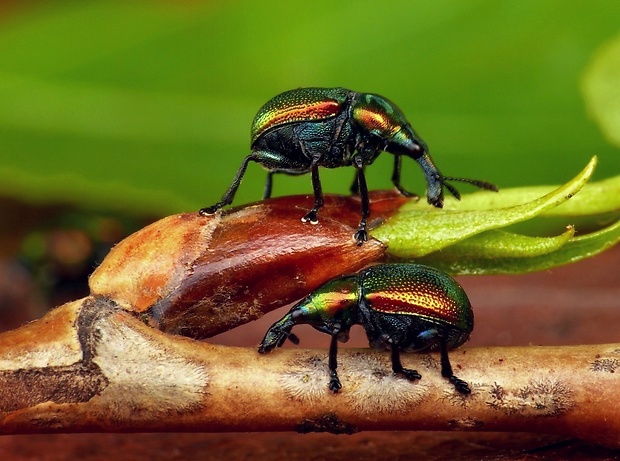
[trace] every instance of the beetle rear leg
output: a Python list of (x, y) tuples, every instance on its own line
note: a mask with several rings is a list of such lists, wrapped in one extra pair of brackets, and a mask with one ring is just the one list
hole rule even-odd
[(394, 154), (394, 167), (392, 176), (391, 180), (396, 189), (404, 196), (410, 198), (415, 199), (419, 199), (419, 196), (417, 194), (407, 191), (401, 184), (401, 177), (402, 159), (402, 155)]
[(267, 174), (267, 179), (265, 185), (263, 196), (263, 200), (265, 200), (271, 198), (272, 191), (273, 177), (274, 171), (269, 171)]
[(416, 370), (404, 368), (402, 365), (400, 358), (400, 352), (398, 348), (395, 344), (391, 344), (391, 353), (392, 369), (395, 374), (400, 374), (404, 376), (407, 380), (412, 381), (416, 380), (421, 379), (421, 376)]
[(311, 169), (312, 181), (315, 199), (314, 208), (308, 212), (305, 216), (301, 218), (302, 222), (309, 222), (312, 224), (318, 224), (318, 210), (324, 205), (324, 201), (323, 197), (321, 184), (318, 169), (318, 164), (313, 164)]
[(450, 383), (452, 383), (457, 391), (463, 394), (470, 394), (471, 390), (468, 383), (454, 375), (449, 359), (448, 354), (447, 346), (445, 341), (442, 337), (440, 341), (441, 363), (441, 368), (442, 376), (448, 378)]
[(214, 205), (200, 209), (198, 214), (205, 216), (213, 214), (221, 208), (232, 203), (234, 197), (246, 171), (248, 165), (250, 161), (257, 161), (253, 154), (249, 154), (243, 161), (237, 172), (233, 181), (226, 192), (223, 196), (220, 202), (219, 202)]
[(337, 352), (338, 346), (337, 344), (338, 336), (340, 333), (340, 325), (336, 325), (333, 329), (331, 339), (329, 352), (328, 365), (330, 371), (330, 375), (329, 388), (333, 393), (338, 393), (342, 386), (337, 373)]

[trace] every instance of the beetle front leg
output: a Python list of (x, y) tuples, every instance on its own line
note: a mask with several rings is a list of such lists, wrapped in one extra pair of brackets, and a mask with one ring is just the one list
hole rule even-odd
[[(353, 182), (352, 183), (350, 189), (351, 194), (354, 195), (359, 195), (359, 177), (358, 179), (359, 174), (358, 170), (356, 170)], [(361, 170), (362, 173), (365, 173), (365, 167), (362, 167)]]
[(257, 161), (253, 153), (244, 159), (235, 176), (233, 181), (228, 189), (220, 201), (214, 205), (200, 209), (199, 214), (204, 216), (213, 214), (221, 208), (232, 203), (232, 202), (250, 161)]
[(393, 184), (396, 188), (403, 196), (414, 199), (419, 199), (418, 195), (410, 192), (403, 188), (401, 184), (401, 176), (402, 160), (402, 156), (394, 153), (394, 167), (392, 176), (391, 180)]
[(441, 338), (440, 340), (441, 368), (442, 376), (448, 378), (450, 383), (454, 385), (457, 391), (463, 394), (470, 394), (471, 390), (469, 387), (468, 383), (460, 379), (454, 375), (449, 359), (447, 345), (445, 339)]
[(330, 371), (330, 375), (329, 388), (333, 393), (338, 393), (342, 386), (337, 373), (337, 352), (338, 346), (337, 342), (340, 331), (340, 327), (341, 326), (337, 325), (332, 332), (329, 353), (328, 366)]
[(391, 346), (391, 353), (392, 369), (395, 374), (400, 374), (404, 376), (407, 380), (412, 381), (416, 380), (421, 379), (421, 375), (415, 370), (409, 369), (403, 367), (400, 358), (400, 351), (396, 345), (392, 343)]
[(301, 220), (305, 223), (305, 222), (309, 222), (312, 224), (318, 224), (318, 210), (324, 205), (324, 201), (323, 197), (321, 184), (318, 169), (319, 168), (317, 163), (313, 163), (311, 169), (312, 181), (315, 199), (314, 208), (307, 213)]
[(369, 215), (369, 200), (367, 184), (365, 178), (363, 160), (359, 157), (354, 157), (354, 166), (356, 167), (357, 175), (357, 181), (361, 202), (361, 219), (354, 237), (357, 242), (357, 245), (361, 245), (368, 240), (367, 227), (367, 219)]

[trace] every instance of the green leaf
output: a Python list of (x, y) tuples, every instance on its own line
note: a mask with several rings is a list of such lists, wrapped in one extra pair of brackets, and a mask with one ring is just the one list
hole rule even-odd
[(616, 146), (620, 146), (620, 86), (617, 82), (620, 82), (620, 35), (617, 36), (602, 46), (596, 53), (583, 76), (582, 89), (588, 111), (597, 122), (607, 139)]
[[(620, 210), (620, 175), (596, 182), (586, 184), (575, 196), (556, 207), (548, 209), (541, 214), (545, 216), (576, 216), (596, 215), (615, 212)], [(461, 210), (484, 210), (502, 208), (524, 204), (532, 201), (557, 189), (557, 186), (539, 186), (517, 187), (503, 190), (497, 195), (481, 192), (470, 194), (460, 202), (449, 201), (444, 208), (448, 209), (457, 208)]]
[[(620, 221), (597, 232), (573, 238), (573, 229), (569, 228), (565, 233), (557, 237), (545, 238), (536, 238), (513, 235), (495, 235), (496, 231), (490, 231), (441, 251), (416, 260), (416, 262), (430, 265), (453, 274), (516, 274), (544, 270), (578, 261), (595, 255), (617, 244), (620, 240)], [(535, 255), (537, 248), (551, 250)], [(500, 251), (492, 246), (497, 246), (508, 251)]]
[(491, 259), (511, 257), (531, 257), (538, 256), (558, 250), (568, 242), (575, 234), (575, 227), (569, 226), (565, 232), (555, 237), (532, 237), (499, 230), (490, 230), (474, 236), (443, 249), (439, 252), (432, 253), (426, 257), (434, 260), (447, 259)]
[[(566, 184), (539, 198), (520, 205), (514, 205), (510, 202), (503, 206), (501, 190), (498, 194), (487, 193), (490, 208), (469, 210), (447, 200), (445, 210), (433, 209), (429, 205), (420, 202), (407, 204), (383, 225), (372, 231), (372, 235), (387, 244), (389, 253), (400, 258), (418, 258), (443, 249), (463, 240), (486, 231), (500, 228), (535, 217), (565, 202), (579, 192), (592, 175), (598, 159), (594, 156), (584, 170)], [(467, 202), (468, 197), (464, 197), (462, 202)], [(510, 198), (515, 194), (507, 193)]]

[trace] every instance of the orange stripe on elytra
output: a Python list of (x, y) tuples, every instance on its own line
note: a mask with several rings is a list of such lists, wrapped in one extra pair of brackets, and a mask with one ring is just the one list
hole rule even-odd
[(313, 105), (304, 104), (288, 107), (284, 110), (279, 110), (271, 117), (265, 117), (269, 120), (265, 122), (260, 131), (263, 132), (273, 126), (303, 120), (321, 120), (335, 115), (339, 112), (341, 105), (335, 101), (322, 101)]
[(414, 314), (443, 319), (449, 322), (454, 322), (458, 321), (458, 313), (457, 306), (448, 299), (440, 299), (428, 293), (423, 293), (401, 292), (396, 291), (392, 292), (375, 293), (366, 295), (367, 300), (370, 301), (372, 307), (375, 311), (391, 314)]

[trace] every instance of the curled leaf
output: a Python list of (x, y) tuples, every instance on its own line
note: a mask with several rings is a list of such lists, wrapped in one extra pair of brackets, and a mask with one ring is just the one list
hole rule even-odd
[[(511, 234), (499, 236), (494, 234), (502, 231), (490, 231), (441, 251), (417, 260), (417, 262), (428, 264), (452, 274), (471, 275), (515, 274), (540, 271), (571, 263), (596, 255), (620, 242), (620, 220), (614, 224), (594, 233), (573, 237), (574, 229), (570, 228), (560, 236), (538, 238)], [(499, 237), (502, 245), (507, 250), (503, 256), (492, 246)], [(552, 250), (535, 255), (535, 248), (547, 248)], [(471, 254), (474, 248), (478, 248), (481, 252), (477, 255)], [(511, 254), (510, 249), (515, 250)]]
[[(480, 208), (468, 209), (466, 205), (461, 206), (454, 201), (446, 201), (445, 210), (434, 209), (421, 202), (411, 202), (404, 206), (383, 225), (373, 231), (372, 235), (387, 244), (391, 255), (402, 258), (418, 258), (446, 248), (456, 243), (486, 231), (503, 228), (509, 225), (530, 219), (548, 211), (566, 202), (581, 190), (592, 175), (598, 159), (594, 156), (583, 171), (570, 181), (543, 196), (525, 203), (514, 205), (515, 194), (507, 192), (508, 200), (503, 201), (503, 193), (495, 194), (486, 193), (486, 208), (482, 210), (482, 203), (477, 203)], [(469, 196), (462, 201), (469, 202)]]
[(469, 266), (474, 260), (496, 260), (500, 258), (516, 258), (525, 257), (529, 258), (546, 254), (558, 250), (574, 236), (575, 228), (570, 225), (563, 234), (553, 237), (534, 237), (512, 233), (501, 230), (491, 230), (477, 235), (415, 261), (424, 263), (430, 261), (435, 267), (441, 261), (459, 262), (457, 267)]

